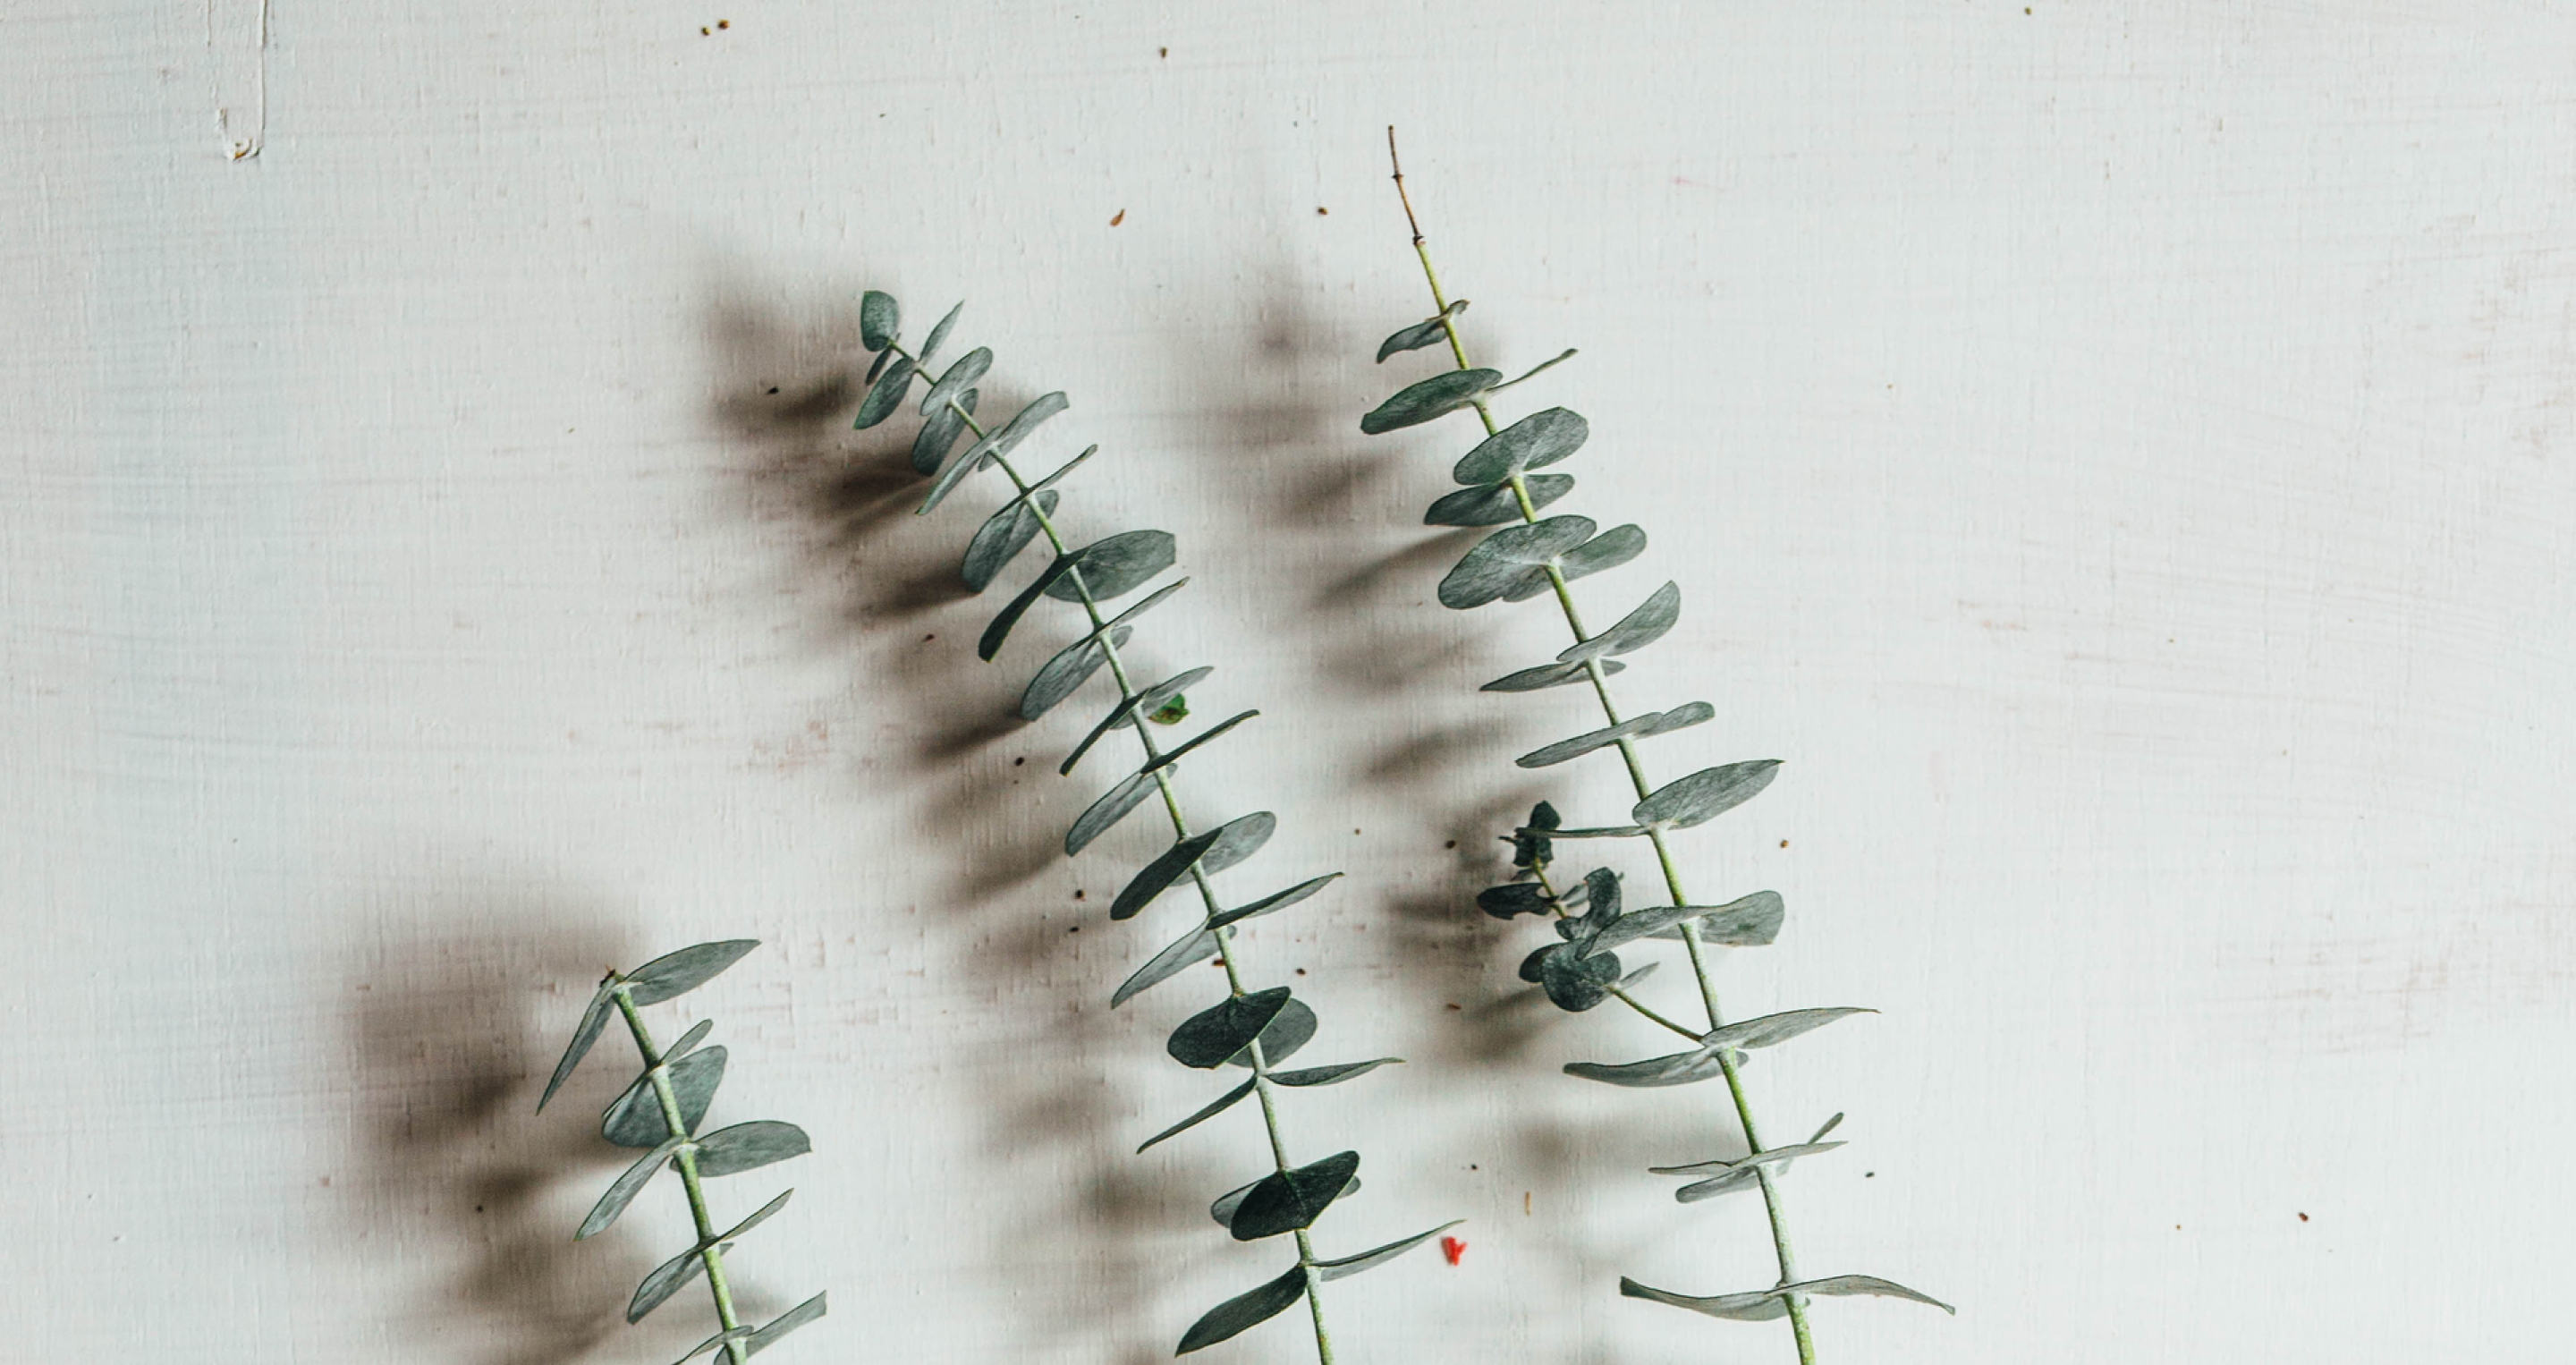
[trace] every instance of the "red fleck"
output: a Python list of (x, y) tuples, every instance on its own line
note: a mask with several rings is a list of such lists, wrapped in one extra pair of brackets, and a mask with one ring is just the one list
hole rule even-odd
[(1467, 1245), (1464, 1241), (1451, 1236), (1442, 1236), (1439, 1245), (1448, 1262), (1452, 1266), (1458, 1265)]

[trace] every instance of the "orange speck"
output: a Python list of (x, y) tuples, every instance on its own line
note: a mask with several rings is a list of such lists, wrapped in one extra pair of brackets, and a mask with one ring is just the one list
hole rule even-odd
[(1452, 1236), (1443, 1236), (1440, 1241), (1440, 1246), (1449, 1264), (1454, 1267), (1459, 1264), (1467, 1243)]

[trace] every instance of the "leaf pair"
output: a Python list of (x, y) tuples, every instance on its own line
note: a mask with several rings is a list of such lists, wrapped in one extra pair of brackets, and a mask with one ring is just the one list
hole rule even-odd
[(1458, 1220), (1349, 1257), (1292, 1267), (1287, 1273), (1251, 1291), (1225, 1301), (1198, 1320), (1181, 1339), (1175, 1354), (1185, 1355), (1223, 1341), (1285, 1310), (1303, 1298), (1311, 1281), (1328, 1282), (1354, 1275), (1388, 1262), (1461, 1224)]
[(599, 1037), (621, 994), (631, 1006), (651, 1005), (676, 997), (712, 979), (758, 945), (757, 940), (733, 940), (698, 944), (650, 961), (630, 974), (610, 973), (601, 983), (539, 1100), (539, 1113), (574, 1071)]
[(1630, 1088), (1655, 1088), (1694, 1083), (1722, 1074), (1721, 1057), (1737, 1050), (1775, 1045), (1850, 1015), (1876, 1011), (1857, 1007), (1824, 1007), (1781, 1012), (1718, 1028), (1702, 1036), (1699, 1048), (1627, 1064), (1569, 1063), (1564, 1072), (1577, 1077)]

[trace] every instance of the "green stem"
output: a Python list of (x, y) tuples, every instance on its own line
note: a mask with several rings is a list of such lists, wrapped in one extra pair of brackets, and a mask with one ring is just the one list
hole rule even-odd
[[(1108, 629), (1108, 622), (1077, 567), (1066, 575), (1099, 643), (1124, 707), (1133, 705), (1140, 695)], [(1283, 1173), (1293, 1168), (1285, 1146), (1266, 1057), (1257, 1039), (1248, 1046), (1254, 1081), (1275, 1170)], [(1320, 1284), (1309, 1233), (1301, 1228), (1295, 1234), (1300, 1264), (1308, 1270), (1307, 1298), (1313, 1323), (1320, 1365), (1334, 1365), (1331, 1341), (1320, 1300)], [(992, 457), (1036, 519), (1039, 529), (1059, 559), (1068, 553), (1067, 544), (1045, 508), (1029, 495), (1033, 486), (1004, 455)], [(1154, 772), (1156, 787), (1177, 841), (1193, 835), (1171, 779), (1173, 769), (1161, 768)], [(1215, 945), (1233, 997), (1247, 993), (1231, 942), (1231, 927), (1214, 930)], [(1188, 870), (1209, 922), (1224, 910), (1205, 872), (1195, 861)], [(1147, 718), (1139, 712), (1132, 725), (1148, 764), (1159, 760), (1162, 752), (1147, 729)], [(983, 427), (952, 399), (947, 406), (980, 441), (987, 435)], [(913, 372), (926, 383), (934, 382), (916, 361)], [(911, 356), (896, 346), (898, 355)]]
[[(1457, 368), (1472, 368), (1403, 182), (1391, 127), (1388, 143), (1397, 191), (1405, 209), (1412, 238)], [(1757, 1181), (1764, 1200), (1782, 1285), (1796, 1282), (1795, 1262), (1779, 1191), (1767, 1168), (1757, 1168)], [(1694, 923), (1685, 920), (1680, 929), (1712, 1033), (1724, 1025), (1707, 951)], [(1721, 1049), (1716, 1057), (1751, 1155), (1764, 1151), (1734, 1055)], [(1662, 829), (1647, 830), (1674, 906), (1690, 904)], [(1577, 644), (1590, 639), (1561, 571), (1552, 563), (1545, 569), (1564, 617)], [(1785, 1299), (1801, 1365), (1814, 1365), (1814, 1350), (1803, 1299), (1792, 1294)], [(1597, 658), (1586, 662), (1588, 678), (1609, 725), (1622, 723), (1603, 668)], [(1616, 744), (1640, 801), (1653, 791), (1633, 741), (1622, 738)], [(1536, 523), (1538, 515), (1521, 475), (1514, 472), (1508, 480), (1525, 524)], [(1500, 430), (1488, 406), (1480, 397), (1471, 404), (1489, 436)]]
[[(720, 1325), (728, 1333), (740, 1326), (697, 1168), (695, 1146), (683, 1145), (673, 1157), (682, 1177)], [(691, 1138), (661, 1054), (631, 1000), (628, 986), (621, 984), (613, 990), (614, 998), (641, 1054), (670, 1137)], [(737, 1341), (727, 1343), (726, 1350), (731, 1365), (743, 1365), (749, 1359), (744, 1343)]]

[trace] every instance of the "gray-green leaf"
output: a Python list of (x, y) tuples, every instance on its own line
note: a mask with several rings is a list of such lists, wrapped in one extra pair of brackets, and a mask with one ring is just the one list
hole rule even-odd
[(925, 365), (931, 362), (950, 333), (962, 312), (964, 301), (960, 301), (936, 324), (917, 354), (921, 363)]
[(1590, 658), (1629, 653), (1657, 640), (1677, 622), (1680, 596), (1677, 583), (1668, 581), (1643, 603), (1608, 629), (1566, 649), (1558, 656), (1561, 661), (1574, 662)]
[(1579, 352), (1573, 348), (1569, 348), (1557, 356), (1536, 366), (1519, 376), (1505, 383), (1494, 386), (1496, 390), (1511, 387), (1527, 380), (1576, 356)]
[(1213, 874), (1243, 861), (1267, 842), (1276, 829), (1276, 816), (1267, 811), (1248, 814), (1220, 827), (1180, 840), (1136, 875), (1113, 901), (1111, 914), (1114, 921), (1131, 918), (1187, 872), (1195, 862), (1203, 873)]
[(1589, 1010), (1607, 999), (1610, 988), (1620, 983), (1622, 969), (1615, 954), (1605, 952), (1585, 957), (1576, 943), (1560, 943), (1540, 948), (1524, 966), (1523, 976), (1534, 975), (1553, 1004), (1572, 1013)]
[(1078, 601), (1086, 590), (1095, 602), (1112, 600), (1135, 588), (1175, 563), (1176, 543), (1171, 533), (1155, 530), (1139, 530), (1113, 535), (1073, 552), (1070, 557), (1082, 580), (1078, 586), (1068, 578), (1050, 585), (1045, 591), (1060, 600)]
[(1256, 1087), (1257, 1081), (1248, 1080), (1178, 1123), (1148, 1139), (1136, 1149), (1138, 1154), (1222, 1112), (1252, 1093)]
[(537, 1107), (539, 1113), (574, 1071), (600, 1036), (614, 1007), (616, 978), (613, 973), (601, 983), (585, 1010), (568, 1045), (548, 1083)]
[(698, 1171), (705, 1178), (736, 1174), (808, 1153), (811, 1149), (807, 1135), (796, 1125), (780, 1121), (758, 1120), (729, 1126), (699, 1138)]
[(1032, 500), (1015, 499), (988, 518), (971, 539), (961, 566), (961, 577), (970, 592), (981, 593), (1007, 564), (1032, 542), (1040, 531), (1040, 512), (1052, 515), (1061, 495), (1052, 489), (1037, 493)]
[(1624, 1276), (1619, 1283), (1623, 1296), (1651, 1300), (1725, 1319), (1749, 1321), (1768, 1320), (1786, 1316), (1789, 1295), (1837, 1296), (1870, 1295), (1901, 1298), (1926, 1304), (1956, 1314), (1950, 1305), (1884, 1279), (1859, 1275), (1845, 1275), (1801, 1282), (1759, 1291), (1704, 1297), (1686, 1296), (1646, 1286)]
[[(1737, 1162), (1706, 1164), (1719, 1169), (1717, 1174), (1675, 1190), (1676, 1202), (1687, 1203), (1699, 1202), (1744, 1189), (1758, 1187), (1763, 1168), (1774, 1166), (1784, 1168), (1797, 1158), (1821, 1154), (1846, 1145), (1841, 1142), (1791, 1144), (1770, 1149)], [(1658, 1174), (1683, 1173), (1687, 1168), (1655, 1168)]]
[(1352, 1256), (1316, 1263), (1314, 1268), (1318, 1279), (1328, 1282), (1359, 1273), (1385, 1263), (1462, 1223), (1466, 1220), (1454, 1220), (1423, 1233)]
[(967, 428), (967, 419), (977, 407), (980, 391), (970, 387), (957, 395), (955, 406), (943, 405), (931, 411), (916, 435), (912, 450), (911, 463), (916, 472), (926, 477), (937, 473), (953, 449), (957, 439)]
[(1469, 306), (1466, 299), (1452, 301), (1442, 312), (1426, 320), (1398, 330), (1383, 341), (1376, 355), (1376, 363), (1382, 363), (1392, 355), (1437, 344), (1446, 338), (1445, 320), (1464, 311)]
[[(1508, 483), (1499, 482), (1474, 486), (1447, 494), (1434, 502), (1424, 516), (1424, 524), (1467, 527), (1498, 525), (1521, 519), (1524, 510)], [(1575, 480), (1569, 475), (1531, 475), (1523, 481), (1532, 511), (1545, 507), (1572, 491)]]
[[(979, 347), (961, 357), (942, 373), (924, 396), (919, 411), (926, 416), (945, 409), (950, 400), (959, 398), (976, 384), (990, 368), (993, 356), (989, 348)], [(920, 362), (926, 366), (929, 358), (925, 353)]]
[(1617, 725), (1602, 728), (1532, 751), (1516, 760), (1517, 765), (1526, 768), (1551, 766), (1615, 744), (1622, 739), (1654, 737), (1701, 723), (1713, 717), (1713, 707), (1703, 702), (1692, 702), (1668, 711), (1648, 713), (1633, 717)]
[(1230, 998), (1185, 1020), (1167, 1041), (1167, 1052), (1182, 1065), (1212, 1070), (1249, 1046), (1289, 1003), (1290, 989), (1277, 987)]
[(1515, 882), (1489, 888), (1479, 893), (1476, 899), (1478, 908), (1492, 917), (1507, 920), (1523, 914), (1547, 914), (1556, 903), (1543, 886), (1533, 882)]
[(1487, 368), (1444, 372), (1403, 389), (1363, 417), (1360, 429), (1366, 434), (1378, 434), (1425, 422), (1463, 408), (1502, 381), (1501, 373)]
[(695, 1048), (711, 1031), (714, 1024), (713, 1019), (702, 1019), (681, 1036), (664, 1054), (665, 1063), (675, 1062)]
[(1315, 1087), (1335, 1084), (1362, 1075), (1383, 1065), (1402, 1063), (1400, 1058), (1386, 1057), (1361, 1062), (1337, 1064), (1271, 1073), (1270, 1079), (1280, 1085), (1294, 1087)]
[(657, 1004), (692, 990), (731, 966), (758, 945), (758, 940), (745, 939), (702, 943), (657, 958), (623, 977), (632, 1003), (638, 1006)]
[(1100, 797), (1078, 817), (1067, 833), (1065, 844), (1067, 856), (1076, 856), (1090, 843), (1130, 813), (1156, 789), (1152, 774), (1138, 771), (1127, 776)]
[(1261, 714), (1257, 709), (1250, 709), (1230, 717), (1178, 746), (1164, 752), (1147, 765), (1149, 771), (1156, 771), (1173, 766), (1189, 752), (1219, 737), (1244, 722)]
[(663, 1163), (667, 1162), (687, 1139), (679, 1137), (667, 1139), (635, 1162), (617, 1178), (586, 1217), (573, 1237), (582, 1240), (603, 1231), (614, 1223)]
[(1190, 931), (1158, 953), (1117, 988), (1110, 999), (1113, 1009), (1146, 990), (1217, 954), (1218, 942), (1214, 932), (1203, 925)]
[(1212, 929), (1220, 928), (1251, 918), (1265, 915), (1298, 903), (1314, 894), (1343, 874), (1338, 871), (1311, 878), (1287, 889), (1242, 906), (1227, 910), (1210, 918), (1207, 926)]
[(819, 1293), (755, 1331), (746, 1341), (746, 1355), (757, 1354), (793, 1331), (825, 1315), (827, 1307), (825, 1294)]
[(1357, 1151), (1345, 1151), (1304, 1166), (1276, 1172), (1256, 1183), (1239, 1204), (1229, 1224), (1229, 1231), (1237, 1241), (1250, 1241), (1307, 1228), (1347, 1188), (1361, 1161)]
[(1228, 1339), (1290, 1308), (1304, 1296), (1308, 1286), (1308, 1271), (1300, 1264), (1275, 1280), (1221, 1303), (1199, 1319), (1185, 1332), (1176, 1349), (1176, 1355), (1186, 1355)]
[[(689, 1283), (704, 1269), (703, 1245), (694, 1247), (668, 1260), (645, 1277), (632, 1297), (626, 1312), (626, 1321), (631, 1324), (639, 1321)], [(731, 1250), (730, 1244), (723, 1244), (722, 1250)]]
[(1023, 408), (999, 429), (991, 432), (968, 449), (940, 474), (917, 512), (926, 513), (936, 507), (968, 473), (982, 467), (988, 457), (1004, 457), (1046, 420), (1070, 405), (1064, 394), (1059, 391), (1042, 395)]
[(1544, 581), (1546, 564), (1592, 537), (1596, 524), (1588, 518), (1568, 515), (1498, 531), (1473, 546), (1438, 586), (1438, 601), (1454, 609), (1470, 609), (1496, 600), (1533, 575)]
[(1773, 782), (1780, 760), (1755, 760), (1735, 763), (1698, 771), (1661, 787), (1633, 807), (1632, 820), (1641, 825), (1675, 828), (1694, 827), (1753, 798)]
[[(1630, 524), (1616, 527), (1561, 555), (1556, 563), (1560, 576), (1569, 583), (1627, 563), (1642, 553), (1647, 543), (1645, 533), (1637, 526)], [(1550, 590), (1543, 577), (1537, 581), (1516, 587), (1506, 600), (1517, 602)]]
[(892, 416), (908, 392), (915, 369), (914, 362), (908, 357), (898, 356), (877, 379), (864, 399), (854, 422), (854, 429), (868, 429)]
[(1150, 715), (1172, 699), (1212, 674), (1213, 667), (1201, 666), (1151, 686), (1131, 699), (1123, 700), (1087, 735), (1060, 767), (1060, 775), (1068, 775), (1090, 748), (1115, 728), (1132, 727), (1138, 714)]
[(1073, 561), (1067, 556), (1059, 556), (1051, 561), (1046, 569), (1009, 602), (987, 627), (978, 641), (978, 657), (987, 661), (992, 659), (1018, 621), (1045, 591), (1066, 573)]
[(1453, 478), (1461, 484), (1480, 484), (1504, 481), (1514, 474), (1555, 464), (1576, 452), (1588, 438), (1588, 422), (1578, 414), (1560, 406), (1532, 414), (1495, 433), (1459, 460), (1453, 469)]
[(1873, 1009), (1858, 1007), (1823, 1007), (1780, 1012), (1724, 1026), (1703, 1036), (1703, 1048), (1757, 1048), (1775, 1045), (1850, 1015), (1877, 1012)]
[(1592, 939), (1592, 951), (1612, 949), (1646, 937), (1663, 935), (1687, 921), (1698, 921), (1703, 942), (1733, 947), (1766, 945), (1774, 941), (1785, 917), (1785, 904), (1776, 892), (1760, 891), (1721, 906), (1659, 906), (1633, 911)]
[(899, 333), (900, 312), (898, 302), (891, 296), (878, 290), (868, 290), (863, 293), (860, 316), (863, 345), (871, 352), (882, 351), (893, 344)]
[(1703, 1048), (1627, 1064), (1571, 1063), (1562, 1068), (1567, 1075), (1630, 1088), (1657, 1088), (1695, 1083), (1721, 1074), (1721, 1067), (1715, 1050)]
[[(603, 1114), (602, 1136), (614, 1145), (633, 1148), (652, 1148), (671, 1136), (648, 1072), (636, 1080)], [(667, 1063), (669, 1078), (687, 1132), (694, 1132), (709, 1108), (727, 1065), (727, 1050), (716, 1045)]]
[(1290, 999), (1253, 1042), (1227, 1059), (1227, 1065), (1251, 1068), (1253, 1047), (1257, 1045), (1262, 1053), (1265, 1067), (1274, 1065), (1294, 1054), (1313, 1038), (1318, 1028), (1318, 1020), (1311, 1008), (1301, 1001)]
[(1107, 661), (1109, 649), (1125, 645), (1132, 634), (1132, 627), (1116, 626), (1110, 629), (1106, 646), (1097, 632), (1061, 649), (1034, 676), (1024, 691), (1018, 712), (1025, 721), (1035, 721), (1072, 694)]
[[(1571, 663), (1552, 663), (1518, 671), (1487, 683), (1480, 687), (1482, 691), (1509, 693), (1540, 690), (1586, 680), (1590, 676), (1585, 662)], [(1598, 665), (1606, 676), (1622, 671), (1627, 666), (1615, 660), (1600, 660)]]

